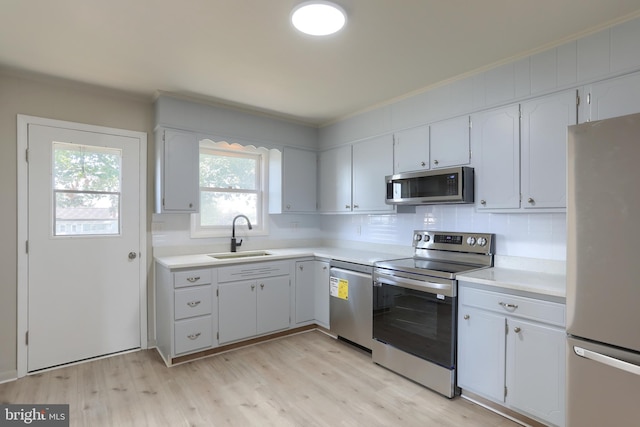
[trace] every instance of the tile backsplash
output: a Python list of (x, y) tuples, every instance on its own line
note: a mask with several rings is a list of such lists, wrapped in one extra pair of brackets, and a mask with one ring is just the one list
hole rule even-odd
[[(416, 229), (424, 229), (450, 231), (496, 233), (496, 254), (505, 256), (559, 260), (566, 260), (566, 213), (530, 213), (498, 214), (478, 212), (470, 205), (416, 206), (416, 213), (406, 214), (316, 215), (301, 215), (287, 214), (270, 216), (269, 236), (254, 236), (247, 239), (246, 249), (253, 247), (268, 248), (271, 241), (301, 241), (300, 246), (317, 246), (327, 241), (344, 242), (353, 242), (410, 246), (412, 231)], [(153, 215), (152, 242), (154, 247), (185, 246), (204, 246), (208, 245), (225, 248), (229, 238), (203, 239), (191, 239), (189, 228), (189, 215)]]

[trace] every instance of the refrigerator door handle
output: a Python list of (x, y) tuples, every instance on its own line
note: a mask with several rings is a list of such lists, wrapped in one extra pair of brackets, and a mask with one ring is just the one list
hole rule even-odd
[(574, 350), (575, 354), (581, 357), (595, 361), (612, 367), (618, 369), (640, 376), (640, 366), (624, 361), (599, 353), (589, 350), (583, 348), (578, 346), (574, 346)]

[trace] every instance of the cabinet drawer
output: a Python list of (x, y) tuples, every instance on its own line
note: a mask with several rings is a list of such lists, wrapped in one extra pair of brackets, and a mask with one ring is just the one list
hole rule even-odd
[(204, 315), (212, 313), (212, 285), (201, 286), (190, 288), (179, 289), (175, 291), (175, 297), (174, 316), (175, 320)]
[(551, 324), (563, 327), (565, 326), (565, 305), (563, 304), (523, 297), (471, 288), (461, 287), (459, 290), (459, 299), (461, 304), (488, 310), (516, 317), (521, 317)]
[(260, 278), (287, 275), (289, 274), (289, 262), (262, 262), (258, 263), (244, 264), (226, 267), (222, 267), (218, 269), (218, 283), (255, 278)]
[(178, 321), (175, 322), (174, 335), (175, 333), (175, 353), (179, 354), (213, 346), (212, 327), (212, 316), (206, 316)]
[(212, 276), (211, 269), (199, 269), (195, 270), (191, 270), (175, 272), (174, 275), (174, 285), (176, 288), (190, 286), (206, 284), (210, 284), (212, 281)]

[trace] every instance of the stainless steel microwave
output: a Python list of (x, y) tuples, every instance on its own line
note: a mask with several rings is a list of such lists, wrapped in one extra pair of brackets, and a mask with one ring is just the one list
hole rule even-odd
[(401, 205), (441, 204), (460, 203), (474, 203), (474, 170), (470, 167), (454, 167), (443, 169), (405, 173), (386, 176), (386, 203)]

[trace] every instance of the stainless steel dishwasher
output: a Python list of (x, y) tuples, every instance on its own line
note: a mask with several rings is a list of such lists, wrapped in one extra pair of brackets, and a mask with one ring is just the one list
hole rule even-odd
[(371, 351), (372, 345), (372, 301), (373, 297), (372, 286), (372, 267), (364, 265), (340, 261), (331, 261), (330, 276), (330, 330), (339, 337), (365, 348)]

